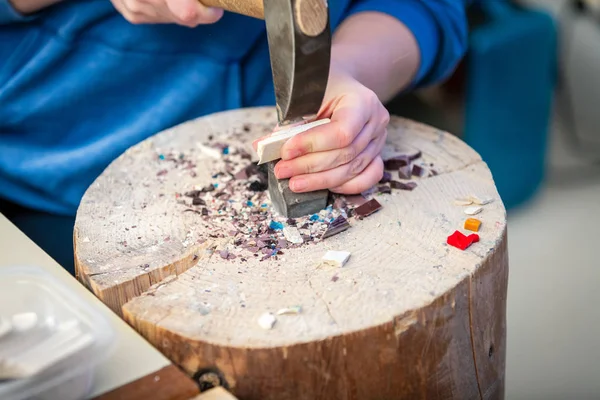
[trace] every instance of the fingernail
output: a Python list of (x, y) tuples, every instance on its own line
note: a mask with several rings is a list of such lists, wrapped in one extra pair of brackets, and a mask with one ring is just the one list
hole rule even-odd
[(284, 167), (286, 166), (281, 167), (277, 166), (275, 168), (275, 174), (278, 179), (282, 179), (289, 178), (291, 175), (291, 171), (289, 167)]
[(296, 192), (301, 191), (306, 189), (308, 185), (308, 183), (305, 179), (301, 178), (293, 180), (291, 181), (290, 182), (291, 187), (294, 192)]
[(207, 7), (206, 12), (207, 10), (207, 16), (212, 19), (215, 19), (220, 18), (223, 16), (224, 12), (224, 10), (220, 8), (212, 7)]
[(302, 154), (301, 153), (300, 151), (296, 149), (292, 149), (285, 152), (284, 159), (289, 160), (289, 159), (293, 159), (298, 157)]

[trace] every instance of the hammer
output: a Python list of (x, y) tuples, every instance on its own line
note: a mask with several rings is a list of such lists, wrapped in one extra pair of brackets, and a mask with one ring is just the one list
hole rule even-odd
[[(288, 139), (292, 131), (298, 132), (304, 129), (291, 128), (287, 131), (284, 126), (304, 121), (314, 121), (322, 103), (327, 85), (330, 65), (331, 37), (328, 5), (326, 0), (199, 0), (205, 5), (265, 20), (276, 101), (276, 107), (279, 126), (284, 128), (273, 134), (271, 138)], [(274, 173), (274, 165), (281, 156), (277, 150), (267, 161), (269, 195), (276, 211), (288, 218), (295, 218), (315, 213), (326, 207), (329, 191), (325, 190), (303, 193), (295, 193), (290, 190), (287, 179), (278, 180)], [(275, 140), (279, 150), (284, 142)]]

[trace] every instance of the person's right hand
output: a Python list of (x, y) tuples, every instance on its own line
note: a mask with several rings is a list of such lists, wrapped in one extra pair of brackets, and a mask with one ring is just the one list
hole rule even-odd
[(173, 23), (190, 27), (195, 27), (202, 24), (209, 24), (217, 22), (223, 15), (223, 9), (207, 7), (203, 5), (197, 0), (111, 0), (115, 8), (123, 15), (125, 19), (134, 24), (142, 24)]

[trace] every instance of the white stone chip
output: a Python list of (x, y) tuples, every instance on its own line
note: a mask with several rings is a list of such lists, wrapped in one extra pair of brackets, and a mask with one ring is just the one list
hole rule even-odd
[(276, 321), (276, 317), (271, 313), (270, 312), (266, 312), (259, 317), (258, 322), (259, 326), (263, 329), (268, 330), (272, 329)]
[(322, 258), (322, 263), (336, 267), (343, 267), (348, 260), (350, 256), (350, 252), (344, 251), (327, 251), (325, 255)]
[(257, 153), (259, 158), (258, 165), (281, 158), (281, 149), (286, 142), (293, 137), (312, 128), (331, 122), (329, 118), (324, 118), (313, 122), (280, 130), (273, 133), (269, 136), (257, 143)]
[(486, 198), (482, 199), (479, 197), (472, 195), (470, 197), (469, 195), (469, 200), (471, 200), (474, 204), (481, 205), (486, 205), (494, 201), (493, 200), (492, 198)]
[(483, 208), (479, 206), (471, 206), (464, 209), (464, 213), (468, 215), (475, 215), (479, 213), (483, 210)]
[[(76, 353), (93, 344), (95, 338), (89, 333), (83, 332), (77, 325), (77, 321), (73, 320), (60, 324), (55, 332), (35, 343), (30, 347), (18, 353), (5, 355), (0, 361), (0, 380), (7, 379), (19, 379), (31, 377), (50, 367), (60, 361)], [(18, 319), (22, 319), (20, 322), (31, 322), (29, 317), (23, 315), (35, 313), (22, 313)], [(15, 319), (13, 315), (13, 323)]]
[(277, 311), (277, 315), (293, 315), (300, 314), (302, 311), (302, 307), (300, 306), (292, 306), (294, 307), (283, 308)]
[(222, 158), (222, 151), (219, 150), (215, 148), (206, 146), (198, 142), (197, 147), (200, 149), (203, 154), (211, 158), (218, 160)]
[(29, 330), (33, 328), (37, 325), (38, 321), (38, 317), (36, 313), (32, 312), (26, 312), (22, 313), (16, 314), (12, 316), (12, 325), (16, 331), (25, 331)]
[(465, 199), (459, 198), (461, 199), (455, 199), (454, 204), (458, 206), (467, 206), (472, 204), (474, 202), (470, 199)]
[(297, 244), (301, 244), (303, 243), (303, 239), (301, 234), (298, 229), (298, 228), (291, 226), (287, 226), (283, 228), (283, 233), (286, 240), (292, 243)]

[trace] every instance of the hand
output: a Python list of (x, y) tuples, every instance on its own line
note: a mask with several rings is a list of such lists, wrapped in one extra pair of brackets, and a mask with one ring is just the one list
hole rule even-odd
[(9, 2), (19, 14), (25, 15), (32, 14), (61, 1), (62, 0), (9, 0)]
[(290, 189), (295, 192), (305, 192), (326, 189), (343, 194), (357, 194), (370, 188), (380, 180), (383, 174), (383, 163), (380, 155), (387, 136), (387, 126), (389, 122), (389, 114), (374, 92), (364, 86), (343, 69), (332, 64), (326, 95), (318, 118), (331, 118), (330, 123), (313, 128), (290, 139), (282, 148), (282, 160), (276, 164), (275, 173), (278, 179), (290, 178)]
[(209, 24), (217, 22), (222, 17), (224, 12), (222, 9), (206, 7), (197, 0), (111, 0), (115, 8), (130, 22), (135, 24), (152, 23), (173, 23), (190, 27), (195, 27), (202, 24)]

